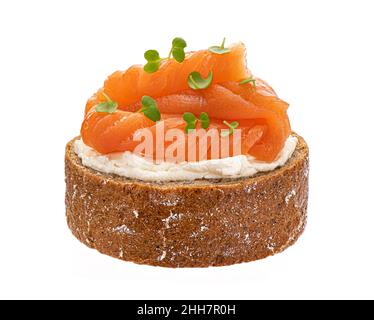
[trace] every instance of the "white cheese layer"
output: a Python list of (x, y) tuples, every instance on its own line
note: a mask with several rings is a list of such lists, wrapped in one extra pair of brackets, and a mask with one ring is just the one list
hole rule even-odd
[(211, 179), (232, 178), (249, 177), (254, 175), (259, 172), (268, 172), (284, 165), (292, 155), (298, 143), (298, 139), (291, 135), (286, 141), (283, 149), (280, 153), (275, 161), (268, 163), (257, 161), (254, 157), (242, 155), (221, 159), (208, 160), (197, 162), (193, 162), (173, 163), (165, 162), (158, 164), (143, 158), (130, 152), (126, 152), (109, 155), (101, 155), (91, 148), (84, 144), (82, 140), (75, 141), (74, 149), (76, 153), (82, 161), (82, 165), (104, 173), (114, 174), (128, 178), (146, 181), (190, 181), (200, 179)]

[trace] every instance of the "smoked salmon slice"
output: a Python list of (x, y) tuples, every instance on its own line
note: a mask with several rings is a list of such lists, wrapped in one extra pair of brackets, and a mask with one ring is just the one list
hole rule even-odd
[[(152, 133), (153, 141), (151, 158), (154, 160), (160, 160), (164, 161), (164, 153), (174, 141), (161, 141), (157, 141), (156, 136), (156, 128), (162, 124), (164, 133), (171, 129), (180, 129), (180, 132), (184, 132), (185, 123), (179, 115), (165, 115), (160, 121), (156, 123), (150, 120), (141, 113), (134, 113), (122, 111), (118, 111), (114, 114), (110, 115), (94, 112), (90, 112), (87, 116), (82, 126), (81, 133), (84, 142), (100, 153), (105, 154), (127, 151), (134, 152), (135, 148), (139, 146), (140, 141), (135, 141), (135, 134), (142, 136), (142, 129), (146, 129)], [(241, 127), (242, 130), (241, 149), (247, 155), (253, 146), (263, 135), (267, 129), (265, 125), (256, 125), (254, 121), (246, 120)], [(205, 153), (200, 153), (199, 146), (199, 139), (197, 142), (195, 159), (199, 160), (216, 159), (221, 157), (219, 152), (213, 156), (208, 138), (208, 147)], [(183, 147), (184, 153), (176, 162), (182, 162), (188, 159), (190, 147), (187, 133), (184, 138), (185, 146)], [(212, 119), (210, 125), (210, 129), (224, 130), (228, 128), (223, 125), (221, 120)], [(231, 135), (228, 142), (229, 148), (229, 156), (234, 156), (234, 142)], [(159, 156), (160, 149), (162, 152), (161, 159)], [(198, 124), (197, 130), (202, 128)], [(140, 155), (147, 156), (145, 153)]]
[[(189, 74), (193, 71), (199, 71), (205, 78), (211, 70), (214, 74), (213, 83), (219, 83), (229, 81), (237, 81), (252, 76), (246, 66), (246, 49), (243, 43), (239, 43), (231, 47), (231, 52), (224, 55), (220, 55), (214, 54), (207, 50), (203, 50), (187, 54), (183, 63), (179, 63), (172, 59), (164, 61), (157, 72), (150, 74), (145, 72), (142, 65), (134, 65), (124, 72), (118, 71), (109, 76), (104, 84), (103, 91), (119, 104), (120, 109), (126, 110), (126, 107), (140, 101), (143, 95), (147, 95), (156, 98), (172, 94), (189, 88), (187, 82)], [(95, 105), (106, 100), (100, 93), (103, 90), (99, 90), (88, 102), (86, 108), (86, 113)]]
[[(166, 129), (177, 128), (183, 130), (186, 124), (182, 119), (182, 115), (186, 112), (193, 113), (196, 117), (205, 111), (211, 119), (210, 128), (221, 130), (227, 128), (222, 121), (238, 121), (241, 132), (241, 148), (243, 154), (250, 155), (261, 161), (270, 162), (276, 159), (291, 131), (287, 114), (288, 104), (279, 98), (271, 87), (261, 79), (256, 79), (256, 86), (250, 83), (240, 84), (241, 80), (252, 76), (246, 66), (246, 51), (243, 43), (231, 47), (231, 52), (223, 55), (218, 55), (205, 50), (187, 54), (186, 59), (183, 63), (179, 63), (174, 60), (168, 60), (162, 63), (159, 70), (155, 73), (149, 74), (144, 71), (142, 66), (134, 66), (123, 72), (116, 72), (109, 77), (102, 88), (87, 102), (85, 119), (82, 125), (81, 134), (84, 143), (102, 154), (127, 151), (133, 152), (140, 142), (134, 140), (134, 134), (144, 129), (150, 129), (153, 133), (158, 125), (163, 124)], [(151, 96), (156, 102), (162, 116), (161, 120), (156, 123), (149, 119), (142, 113), (138, 112), (141, 107), (141, 98), (145, 95)], [(193, 90), (189, 88), (187, 81), (189, 74), (194, 71), (198, 71), (204, 76), (213, 71), (213, 81), (207, 89), (201, 90)], [(114, 101), (118, 102), (118, 110), (112, 114), (96, 112), (94, 106), (106, 99), (100, 92), (104, 92)], [(156, 150), (165, 150), (172, 142), (162, 141), (162, 146), (158, 145)], [(203, 158), (214, 158), (209, 148)], [(230, 155), (234, 145), (230, 142)], [(187, 143), (184, 147), (186, 153), (189, 148)]]

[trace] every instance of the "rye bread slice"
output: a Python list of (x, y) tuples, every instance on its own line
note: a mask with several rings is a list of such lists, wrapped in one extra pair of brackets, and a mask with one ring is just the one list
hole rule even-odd
[(152, 183), (132, 180), (113, 175), (104, 174), (83, 166), (73, 147), (74, 139), (67, 144), (65, 162), (66, 184), (66, 212), (68, 224), (73, 234), (83, 243), (89, 247), (116, 258), (141, 264), (168, 267), (201, 267), (229, 265), (256, 260), (279, 253), (294, 243), (302, 233), (306, 224), (307, 212), (309, 163), (308, 148), (303, 138), (298, 136), (299, 142), (291, 159), (281, 168), (249, 178), (217, 180), (201, 180), (189, 182)]

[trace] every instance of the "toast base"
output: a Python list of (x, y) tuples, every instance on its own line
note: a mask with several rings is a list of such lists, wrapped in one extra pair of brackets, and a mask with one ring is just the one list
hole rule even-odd
[(217, 180), (202, 180), (187, 182), (154, 183), (138, 181), (101, 173), (83, 166), (73, 147), (74, 139), (67, 144), (65, 160), (66, 188), (66, 213), (68, 225), (75, 237), (87, 246), (112, 257), (140, 264), (175, 268), (184, 267), (197, 267), (224, 266), (261, 259), (281, 252), (296, 242), (305, 228), (307, 215), (309, 163), (308, 147), (302, 137), (297, 136), (299, 140), (296, 150), (290, 160), (282, 167), (271, 172), (261, 174), (248, 178)]

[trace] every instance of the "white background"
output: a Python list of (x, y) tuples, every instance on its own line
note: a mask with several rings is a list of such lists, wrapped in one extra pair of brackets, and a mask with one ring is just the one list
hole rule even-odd
[[(241, 1), (237, 0), (223, 1), (108, 1), (21, 1), (0, 1), (0, 131), (1, 135), (0, 180), (0, 298), (70, 298), (177, 299), (182, 298), (209, 299), (312, 298), (374, 298), (374, 205), (373, 145), (374, 129), (374, 42), (373, 1)], [(72, 236), (66, 225), (64, 213), (64, 148), (67, 141), (78, 134), (86, 100), (112, 72), (143, 61), (143, 51), (155, 47), (165, 54), (174, 35), (185, 37), (191, 51), (217, 44), (226, 36), (229, 42), (244, 41), (248, 48), (248, 64), (254, 74), (268, 81), (291, 106), (289, 113), (294, 130), (303, 135), (310, 145), (311, 153), (309, 224), (302, 238), (283, 254), (258, 262), (222, 268), (173, 270), (136, 265), (109, 258), (85, 247)]]

